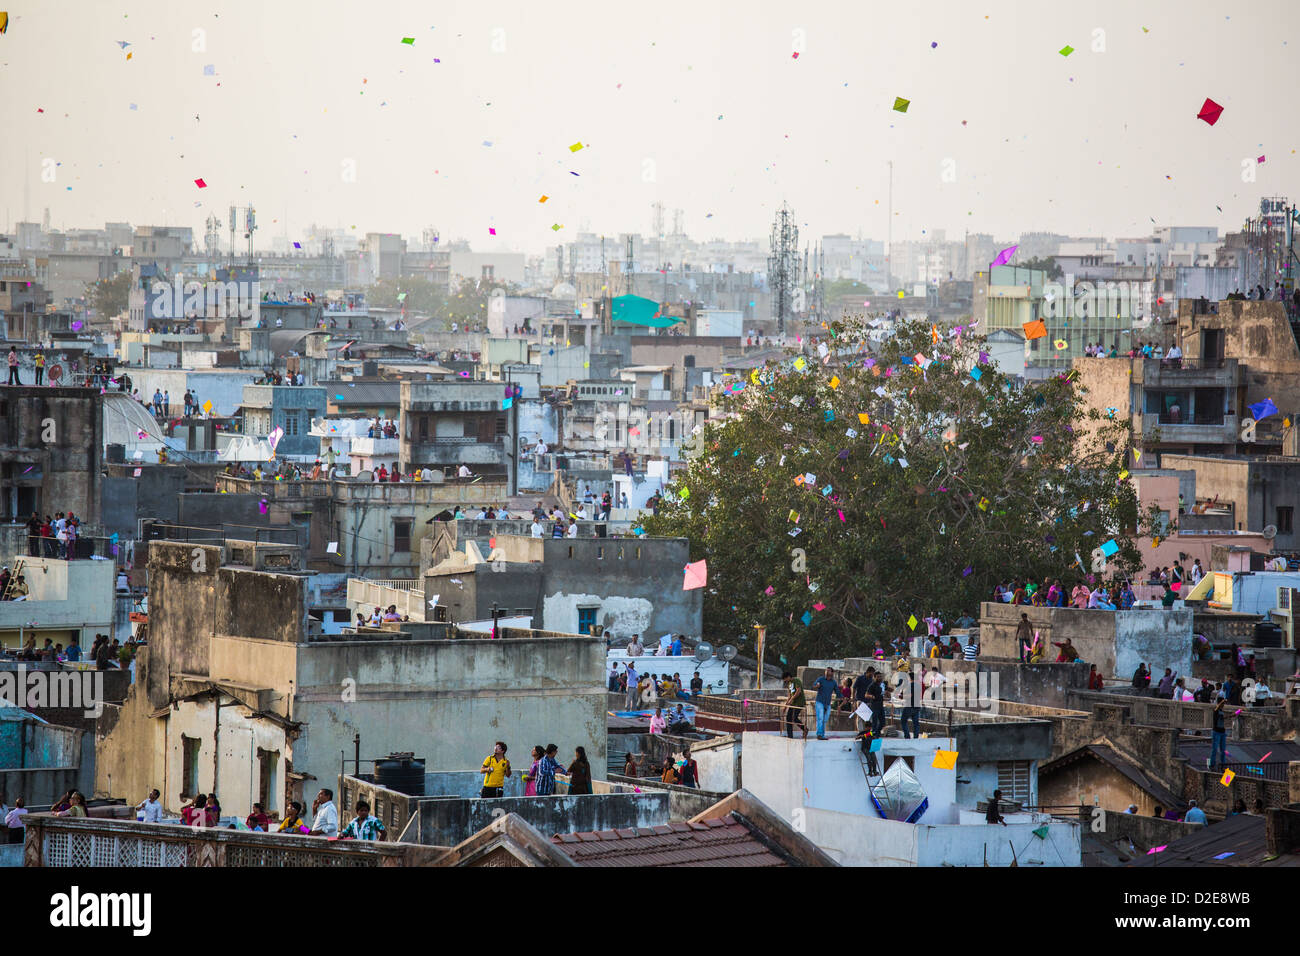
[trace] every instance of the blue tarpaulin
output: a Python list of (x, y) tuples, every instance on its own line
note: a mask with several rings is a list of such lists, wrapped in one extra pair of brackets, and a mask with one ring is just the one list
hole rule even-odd
[(668, 317), (660, 315), (660, 305), (657, 301), (634, 295), (624, 295), (612, 299), (612, 321), (658, 328), (670, 327), (685, 320), (679, 317)]

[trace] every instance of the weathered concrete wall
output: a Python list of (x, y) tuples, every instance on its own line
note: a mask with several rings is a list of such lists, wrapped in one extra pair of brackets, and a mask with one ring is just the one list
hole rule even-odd
[(989, 674), (988, 685), (990, 695), (1002, 701), (1013, 701), (1047, 707), (1065, 707), (1070, 689), (1081, 690), (1086, 688), (1089, 668), (1086, 664), (1063, 663), (1023, 664), (1013, 660), (987, 658), (982, 655), (978, 661), (951, 660), (925, 661), (926, 666), (967, 681), (967, 675), (976, 671)]
[(439, 605), (447, 608), (450, 621), (487, 620), (494, 602), (503, 616), (537, 613), (541, 598), (542, 566), (538, 564), (496, 563), (478, 564), (470, 568), (438, 574), (428, 573), (424, 579), (426, 616), (430, 613), (427, 602), (437, 595)]
[(1133, 610), (1115, 613), (1115, 655), (1113, 668), (1104, 673), (1120, 676), (1132, 675), (1140, 663), (1146, 663), (1161, 675), (1166, 667), (1172, 668), (1176, 674), (1184, 675), (1190, 672), (1192, 661), (1192, 628), (1193, 611), (1188, 608), (1173, 610)]
[(222, 567), (218, 572), (217, 591), (217, 611), (214, 622), (217, 634), (265, 641), (298, 642), (306, 639), (306, 591), (303, 577), (288, 574), (250, 573), (239, 569)]
[(1118, 612), (1068, 608), (1039, 608), (984, 602), (981, 606), (980, 632), (983, 656), (1017, 659), (1016, 629), (1022, 613), (1027, 614), (1031, 625), (1043, 635), (1047, 659), (1054, 660), (1059, 650), (1054, 643), (1070, 640), (1084, 661), (1095, 664), (1104, 677), (1131, 677), (1139, 662), (1145, 662), (1160, 672), (1167, 666), (1185, 674), (1190, 670), (1192, 610), (1188, 609), (1168, 610), (1134, 610)]
[(93, 797), (126, 796), (138, 801), (143, 799), (149, 790), (156, 787), (165, 793), (172, 789), (164, 779), (165, 722), (149, 717), (154, 708), (149, 701), (147, 680), (149, 647), (141, 647), (137, 653), (136, 661), (138, 681), (133, 686), (123, 704), (107, 704), (95, 728), (96, 740)]
[(147, 691), (149, 707), (153, 709), (169, 704), (172, 673), (208, 674), (211, 628), (202, 626), (199, 622), (215, 622), (219, 603), (217, 583), (222, 559), (222, 548), (156, 541), (149, 544), (150, 612), (150, 665), (143, 676), (138, 669), (138, 678)]
[(524, 797), (485, 800), (447, 797), (419, 801), (419, 842), (425, 845), (454, 846), (507, 813), (517, 814), (548, 837), (556, 834), (663, 825), (670, 821), (670, 798), (667, 792), (646, 790), (640, 793), (613, 793), (576, 796)]
[(1084, 433), (1091, 438), (1096, 436), (1102, 426), (1110, 423), (1107, 419), (1112, 418), (1120, 422), (1132, 421), (1133, 408), (1132, 395), (1132, 360), (1126, 357), (1120, 358), (1075, 358), (1072, 363), (1072, 370), (1079, 373), (1078, 385), (1086, 390), (1084, 401), (1086, 407), (1095, 410), (1103, 418), (1099, 423), (1084, 419)]
[(1139, 802), (1139, 814), (1126, 814), (1127, 805), (1118, 811), (1102, 808), (1100, 813), (1094, 815), (1089, 807), (1086, 823), (1090, 826), (1099, 826), (1104, 839), (1110, 843), (1118, 843), (1122, 846), (1130, 840), (1141, 854), (1154, 846), (1167, 845), (1183, 837), (1193, 835), (1202, 829), (1200, 824), (1190, 824), (1153, 817)]
[[(497, 739), (505, 740), (522, 762), (533, 743), (556, 743), (566, 758), (581, 744), (594, 768), (604, 767), (606, 750), (604, 667), (604, 642), (597, 638), (549, 637), (529, 640), (500, 639), (415, 642), (345, 642), (301, 646), (293, 717), (308, 726), (295, 751), (295, 768), (323, 777), (336, 775), (339, 751), (353, 752), (353, 735), (360, 732), (364, 755), (411, 751), (426, 758), (429, 770), (477, 770)], [(344, 700), (345, 679), (353, 681), (354, 700)]]
[(689, 542), (684, 538), (666, 539), (548, 539), (545, 543), (543, 598), (540, 626), (553, 630), (577, 632), (579, 607), (596, 606), (596, 623), (605, 625), (606, 633), (624, 639), (635, 633), (656, 638), (665, 633), (700, 634), (702, 625), (702, 589), (682, 591), (683, 568), (689, 559)]
[(98, 523), (101, 505), (102, 397), (97, 390), (56, 387), (31, 387), (31, 372), (27, 373), (28, 387), (8, 387), (0, 401), (0, 456), (12, 470), (12, 477), (0, 484), (0, 489), (7, 498), (12, 487), (35, 490), (36, 500), (19, 519), (29, 516), (30, 510), (39, 509), (42, 514), (71, 511), (85, 520)]

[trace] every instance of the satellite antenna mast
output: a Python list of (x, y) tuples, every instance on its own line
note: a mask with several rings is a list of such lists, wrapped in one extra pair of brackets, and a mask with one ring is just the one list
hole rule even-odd
[(787, 319), (793, 315), (795, 293), (799, 280), (800, 264), (798, 246), (798, 232), (791, 209), (784, 203), (775, 218), (771, 235), (771, 255), (769, 259), (769, 282), (771, 287), (773, 315), (777, 323), (777, 335), (785, 335)]
[(634, 243), (633, 234), (627, 236), (626, 256), (627, 276), (627, 294), (634, 294)]

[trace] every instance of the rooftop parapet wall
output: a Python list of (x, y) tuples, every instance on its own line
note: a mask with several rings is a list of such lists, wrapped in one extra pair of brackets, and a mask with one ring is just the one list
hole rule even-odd
[(1034, 630), (1043, 636), (1046, 660), (1054, 661), (1060, 649), (1053, 645), (1069, 640), (1084, 661), (1093, 664), (1107, 678), (1130, 677), (1140, 663), (1147, 663), (1158, 675), (1167, 666), (1182, 674), (1190, 673), (1192, 658), (1192, 613), (1191, 609), (1110, 611), (1068, 608), (1042, 608), (983, 602), (980, 617), (981, 656), (1016, 659), (1021, 657), (1016, 636), (1021, 614), (1025, 614)]

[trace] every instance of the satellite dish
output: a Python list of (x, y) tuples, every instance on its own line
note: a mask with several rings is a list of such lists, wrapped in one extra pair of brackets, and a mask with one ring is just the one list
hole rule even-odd
[(704, 663), (712, 658), (714, 653), (713, 647), (710, 643), (702, 641), (697, 645), (693, 656), (696, 661), (700, 663)]
[(738, 655), (738, 650), (736, 646), (732, 644), (724, 644), (717, 650), (717, 656), (722, 660), (728, 662), (734, 659)]
[(1274, 539), (1278, 530), (1276, 526), (1271, 524), (1266, 526), (1262, 530), (1262, 535), (1267, 539)]
[(48, 379), (52, 383), (61, 379), (63, 375), (63, 370), (61, 366), (56, 364), (50, 366), (47, 372)]

